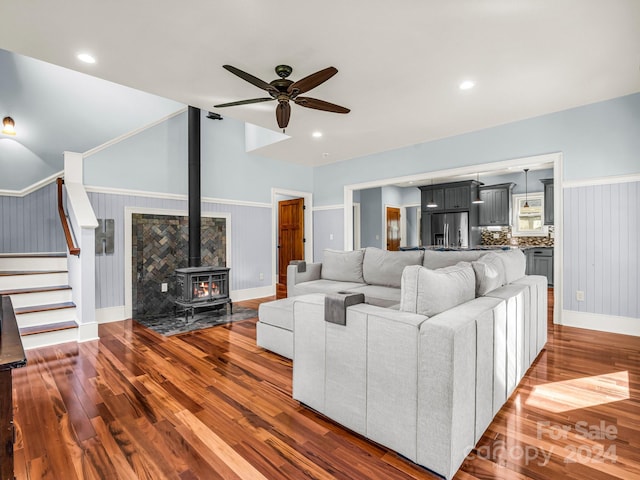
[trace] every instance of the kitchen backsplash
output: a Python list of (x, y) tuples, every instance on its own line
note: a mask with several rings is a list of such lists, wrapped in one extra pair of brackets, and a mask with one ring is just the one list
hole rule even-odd
[(524, 246), (554, 246), (553, 230), (553, 226), (549, 226), (549, 235), (541, 237), (537, 236), (523, 236), (515, 237), (511, 236), (511, 227), (502, 227), (500, 231), (490, 230), (486, 228), (482, 228), (481, 237), (481, 241), (482, 245), (491, 245), (495, 246), (499, 245)]

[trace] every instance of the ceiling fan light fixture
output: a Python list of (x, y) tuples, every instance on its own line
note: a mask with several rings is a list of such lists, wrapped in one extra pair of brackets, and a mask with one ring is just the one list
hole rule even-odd
[(96, 58), (91, 55), (87, 53), (79, 53), (77, 56), (78, 59), (83, 62), (89, 64), (95, 64), (96, 62)]
[(16, 135), (15, 127), (15, 123), (13, 119), (9, 116), (3, 118), (3, 125), (2, 134), (14, 136)]
[(475, 85), (475, 82), (474, 82), (470, 80), (465, 80), (459, 84), (459, 89), (462, 90), (468, 90), (472, 89)]

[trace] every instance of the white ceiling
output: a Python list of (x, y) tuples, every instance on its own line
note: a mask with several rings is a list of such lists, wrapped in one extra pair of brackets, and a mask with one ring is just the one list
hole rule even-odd
[[(293, 81), (333, 64), (340, 73), (306, 95), (349, 107), (352, 113), (340, 115), (292, 106), (291, 122), (286, 132), (291, 138), (259, 150), (261, 155), (309, 165), (319, 165), (485, 128), (640, 91), (640, 0), (402, 0), (394, 2), (373, 0), (307, 2), (247, 0), (227, 2), (209, 0), (173, 1), (68, 1), (33, 0), (28, 2), (2, 2), (0, 9), (0, 47), (207, 110), (218, 103), (264, 96), (264, 92), (221, 68), (228, 63), (267, 81), (275, 79), (274, 66), (285, 63), (294, 67)], [(218, 113), (277, 131), (273, 101), (249, 106), (218, 109)], [(98, 59), (95, 65), (82, 64), (75, 58), (78, 52), (89, 52)], [(459, 91), (458, 84), (467, 78), (476, 82), (475, 89)], [(310, 136), (315, 129), (325, 133), (319, 140)]]

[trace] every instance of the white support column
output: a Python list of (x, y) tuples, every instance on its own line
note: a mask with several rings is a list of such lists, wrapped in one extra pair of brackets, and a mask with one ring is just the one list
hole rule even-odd
[(73, 292), (73, 300), (76, 306), (79, 327), (78, 342), (98, 339), (98, 326), (95, 316), (95, 228), (99, 225), (83, 185), (83, 155), (78, 153), (64, 152), (64, 164), (65, 184), (67, 196), (67, 211), (76, 242), (81, 251), (79, 257), (68, 255), (69, 282)]

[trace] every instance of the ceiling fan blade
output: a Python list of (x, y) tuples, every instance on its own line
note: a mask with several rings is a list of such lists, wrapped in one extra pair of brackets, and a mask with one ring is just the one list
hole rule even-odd
[(326, 111), (330, 112), (339, 113), (345, 114), (350, 112), (350, 109), (334, 104), (325, 101), (312, 98), (308, 97), (298, 97), (293, 100), (296, 104), (304, 107)]
[(316, 87), (326, 81), (339, 71), (334, 67), (328, 67), (323, 70), (319, 71), (293, 83), (288, 88), (288, 93), (294, 97), (299, 94), (304, 93)]
[(274, 98), (255, 98), (257, 99), (252, 99), (240, 101), (226, 103), (222, 104), (214, 105), (214, 108), (219, 108), (226, 107), (243, 105), (263, 102), (275, 100)]
[(223, 65), (223, 69), (224, 68), (234, 74), (248, 82), (264, 90), (271, 92), (277, 92), (277, 89), (268, 83), (256, 77), (237, 68), (230, 65)]
[(291, 110), (291, 108), (289, 103), (285, 101), (281, 101), (276, 108), (276, 116), (279, 127), (284, 129), (288, 126)]

